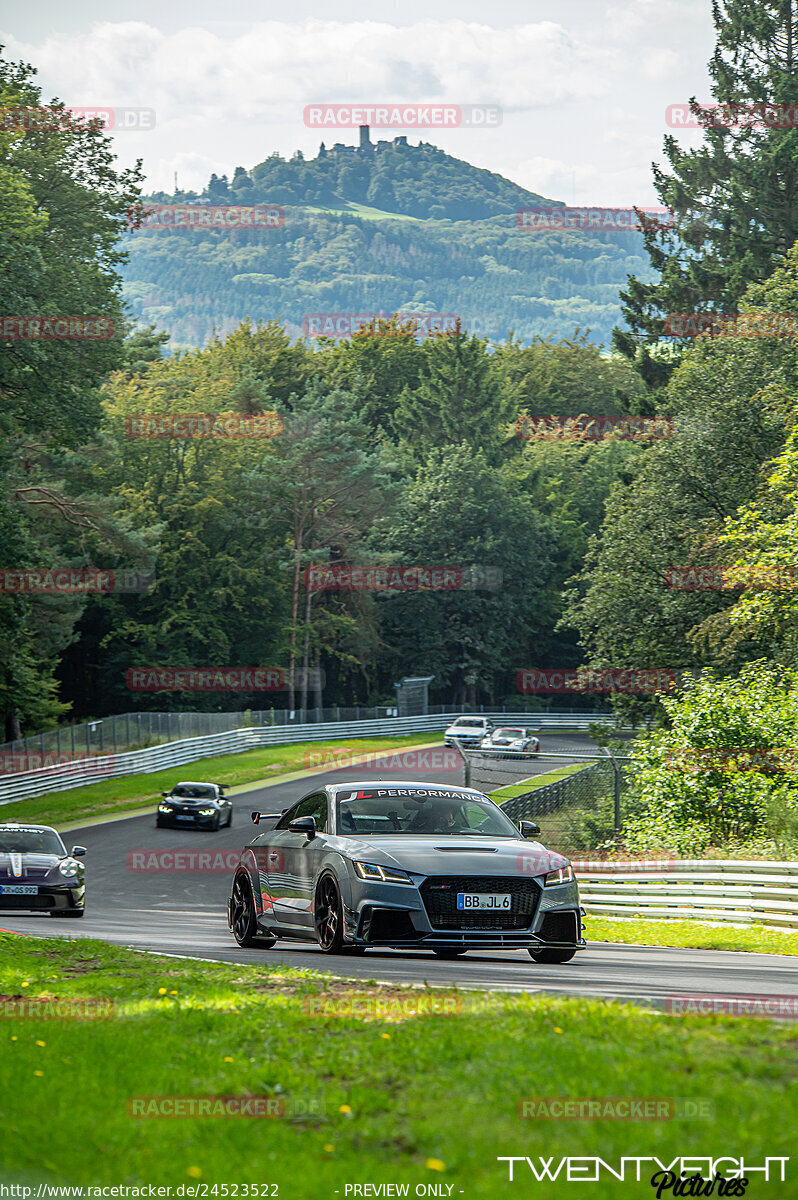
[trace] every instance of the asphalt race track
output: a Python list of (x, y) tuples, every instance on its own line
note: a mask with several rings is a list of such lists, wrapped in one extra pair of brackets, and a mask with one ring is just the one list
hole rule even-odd
[[(82, 921), (56, 920), (46, 915), (0, 913), (0, 928), (31, 935), (99, 938), (143, 950), (247, 964), (278, 959), (287, 966), (314, 968), (342, 976), (431, 985), (447, 984), (512, 991), (542, 991), (641, 1001), (661, 1007), (668, 997), (693, 995), (798, 996), (798, 958), (785, 956), (627, 946), (594, 943), (569, 963), (550, 967), (534, 963), (525, 951), (471, 952), (459, 960), (444, 961), (427, 952), (368, 951), (363, 957), (327, 957), (310, 944), (279, 941), (273, 950), (239, 949), (227, 927), (225, 906), (232, 875), (231, 851), (240, 849), (255, 831), (249, 820), (250, 809), (280, 811), (318, 781), (401, 777), (397, 770), (351, 767), (303, 779), (257, 787), (236, 796), (233, 827), (214, 833), (192, 830), (156, 829), (154, 816), (127, 818), (74, 830), (64, 836), (67, 845), (86, 845), (87, 911)], [(222, 869), (210, 872), (147, 872), (135, 869), (134, 853), (144, 850), (211, 851)], [(594, 747), (586, 735), (546, 736), (544, 751), (586, 753)], [(462, 784), (462, 772), (431, 770), (421, 776), (431, 782)], [(533, 760), (523, 774), (535, 775), (566, 761)], [(191, 765), (176, 770), (174, 779), (191, 778)], [(585, 934), (590, 944), (589, 917)], [(406, 777), (419, 778), (418, 770)]]

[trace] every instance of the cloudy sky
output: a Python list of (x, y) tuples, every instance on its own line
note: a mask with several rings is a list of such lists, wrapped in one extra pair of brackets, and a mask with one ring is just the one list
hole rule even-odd
[[(202, 188), (211, 172), (231, 174), (236, 164), (250, 167), (271, 153), (316, 155), (321, 134), (305, 125), (302, 114), (306, 104), (420, 102), (501, 106), (502, 124), (489, 128), (431, 129), (420, 136), (456, 156), (502, 174), (536, 192), (577, 205), (654, 205), (650, 161), (661, 161), (666, 107), (690, 98), (709, 99), (706, 65), (713, 45), (710, 0), (496, 0), (441, 0), (434, 6), (423, 0), (340, 0), (333, 11), (307, 0), (277, 5), (269, 0), (171, 0), (72, 0), (40, 0), (0, 19), (0, 37), (8, 55), (37, 65), (46, 100), (56, 96), (72, 107), (129, 107), (155, 109), (154, 129), (114, 135), (121, 164), (143, 159), (149, 187), (171, 190), (175, 171), (182, 188)], [(324, 141), (355, 142), (356, 130), (326, 130)], [(420, 135), (411, 129), (396, 128), (373, 138), (405, 133), (413, 144)]]

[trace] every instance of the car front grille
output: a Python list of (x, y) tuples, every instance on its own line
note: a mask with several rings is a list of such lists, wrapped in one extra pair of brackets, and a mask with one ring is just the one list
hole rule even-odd
[[(517, 877), (485, 876), (430, 876), (421, 886), (420, 891), (431, 925), (438, 929), (482, 930), (499, 929), (524, 929), (529, 927), (536, 912), (541, 890), (534, 881)], [(512, 906), (511, 911), (482, 912), (457, 910), (457, 895), (463, 893), (511, 894)]]

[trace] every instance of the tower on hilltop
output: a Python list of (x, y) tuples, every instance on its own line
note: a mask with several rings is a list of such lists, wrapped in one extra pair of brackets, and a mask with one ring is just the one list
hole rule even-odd
[(374, 147), (370, 140), (368, 125), (361, 125), (359, 128), (359, 148), (362, 153), (367, 154), (373, 152)]

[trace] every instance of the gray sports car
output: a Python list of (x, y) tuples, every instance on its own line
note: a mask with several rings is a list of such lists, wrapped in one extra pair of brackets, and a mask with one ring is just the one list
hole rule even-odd
[(69, 854), (58, 833), (51, 827), (14, 822), (0, 823), (0, 910), (47, 911), (53, 917), (83, 918), (85, 908), (85, 872), (83, 863), (77, 860), (87, 853), (85, 847), (75, 845)]
[(531, 820), (517, 827), (494, 801), (474, 789), (407, 781), (372, 781), (320, 786), (280, 814), (252, 812), (255, 824), (270, 823), (242, 851), (228, 902), (228, 922), (239, 945), (272, 947), (279, 937), (317, 942), (324, 953), (357, 953), (374, 946), (429, 950), (449, 959), (472, 949), (526, 949), (537, 962), (564, 963), (584, 945), (578, 887), (569, 861), (533, 840), (541, 831)]

